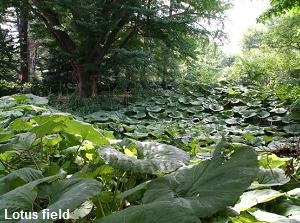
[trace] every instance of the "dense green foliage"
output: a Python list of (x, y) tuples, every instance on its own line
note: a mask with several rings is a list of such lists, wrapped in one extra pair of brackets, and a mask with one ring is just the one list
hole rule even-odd
[[(213, 30), (208, 24), (212, 22), (217, 24), (222, 22), (224, 16), (223, 12), (229, 7), (227, 1), (219, 0), (191, 1), (163, 1), (151, 0), (143, 1), (139, 0), (135, 1), (72, 1), (71, 5), (69, 1), (15, 1), (5, 0), (0, 5), (0, 9), (7, 18), (11, 11), (15, 11), (18, 17), (24, 6), (28, 12), (29, 27), (28, 32), (30, 36), (38, 46), (38, 55), (35, 54), (36, 68), (31, 75), (39, 78), (43, 77), (44, 84), (50, 84), (52, 91), (74, 91), (82, 97), (87, 97), (97, 93), (97, 86), (100, 91), (117, 88), (122, 89), (133, 89), (141, 85), (145, 87), (150, 82), (160, 82), (164, 85), (169, 82), (173, 82), (184, 73), (178, 68), (195, 62), (198, 55), (205, 55), (200, 48), (223, 36), (223, 32), (216, 26)], [(68, 88), (65, 84), (75, 82), (75, 87)], [(31, 53), (36, 49), (28, 49)]]
[(15, 51), (16, 51), (13, 43), (13, 39), (4, 31), (0, 29), (0, 53), (1, 51), (0, 58), (0, 65), (1, 63), (0, 72), (0, 78), (3, 79), (12, 80), (16, 78), (14, 74), (13, 76), (13, 72), (15, 71), (16, 62), (14, 56)]
[[(77, 120), (70, 114), (60, 113), (47, 105), (47, 100), (33, 95), (16, 95), (1, 98), (1, 131), (0, 146), (1, 172), (0, 210), (3, 217), (5, 207), (11, 212), (20, 210), (37, 212), (42, 217), (42, 209), (47, 208), (53, 211), (70, 209), (76, 222), (128, 222), (206, 222), (239, 222), (243, 219), (249, 222), (268, 222), (266, 215), (275, 214), (278, 221), (297, 219), (299, 215), (299, 193), (298, 189), (300, 176), (299, 159), (299, 143), (296, 136), (299, 132), (299, 100), (291, 107), (268, 91), (260, 91), (254, 87), (234, 86), (222, 84), (224, 86), (195, 86), (194, 91), (187, 87), (174, 91), (166, 91), (161, 94), (133, 104), (123, 109), (114, 111), (100, 111), (84, 116), (85, 122)], [(41, 220), (31, 222), (44, 222)], [(278, 209), (273, 206), (283, 207)]]
[(274, 90), (280, 98), (290, 98), (295, 99), (299, 98), (300, 92), (300, 65), (299, 61), (300, 55), (299, 41), (300, 15), (298, 12), (291, 12), (267, 22), (256, 29), (249, 30), (249, 32), (245, 35), (243, 43), (243, 54), (237, 58), (232, 66), (228, 68), (227, 73), (230, 79), (239, 80), (245, 83), (254, 83)]
[(285, 14), (290, 11), (299, 11), (300, 7), (300, 2), (297, 0), (271, 0), (271, 8), (269, 9), (263, 14), (261, 19), (267, 19), (271, 17), (278, 16)]

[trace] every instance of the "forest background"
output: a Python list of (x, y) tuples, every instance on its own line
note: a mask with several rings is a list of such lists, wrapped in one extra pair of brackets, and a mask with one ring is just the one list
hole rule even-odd
[(225, 19), (225, 12), (232, 6), (230, 1), (209, 0), (203, 1), (125, 1), (50, 1), (15, 1), (5, 0), (0, 3), (1, 18), (0, 63), (0, 94), (5, 95), (20, 92), (30, 92), (41, 95), (74, 94), (82, 98), (104, 94), (117, 95), (129, 91), (134, 95), (140, 95), (151, 89), (171, 87), (184, 83), (213, 83), (222, 80), (261, 85), (277, 92), (280, 97), (295, 97), (299, 92), (299, 30), (300, 22), (298, 1), (271, 1), (271, 7), (259, 19), (260, 25), (252, 28), (245, 34), (242, 43), (242, 52), (238, 55), (228, 55), (222, 51), (221, 45), (226, 41), (226, 34), (222, 29)]

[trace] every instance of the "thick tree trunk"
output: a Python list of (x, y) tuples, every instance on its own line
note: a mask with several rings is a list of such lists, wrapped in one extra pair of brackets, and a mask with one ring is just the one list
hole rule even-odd
[(97, 75), (93, 74), (91, 74), (83, 69), (81, 65), (75, 62), (72, 63), (73, 70), (73, 74), (72, 74), (76, 87), (75, 91), (78, 96), (82, 98), (90, 97), (92, 96), (96, 96), (97, 94)]
[(20, 10), (19, 25), (18, 23), (19, 33), (20, 53), (20, 78), (22, 82), (28, 82), (29, 80), (29, 60), (28, 41), (28, 10), (26, 4), (25, 5), (23, 1), (22, 2)]

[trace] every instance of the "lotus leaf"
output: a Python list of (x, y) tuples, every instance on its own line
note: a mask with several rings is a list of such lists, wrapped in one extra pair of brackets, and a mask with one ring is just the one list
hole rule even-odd
[(182, 150), (176, 147), (164, 144), (153, 142), (142, 142), (134, 141), (138, 153), (137, 158), (132, 157), (128, 156), (112, 147), (108, 147), (100, 148), (96, 151), (111, 165), (126, 171), (131, 171), (137, 173), (147, 173), (151, 174), (168, 173), (186, 165), (189, 161), (189, 155)]
[(177, 222), (184, 223), (202, 223), (193, 213), (190, 209), (181, 207), (175, 203), (169, 202), (155, 202), (149, 204), (134, 206), (115, 213), (111, 215), (101, 219), (93, 221), (96, 223), (114, 223), (118, 222), (127, 223), (154, 223), (152, 222), (161, 223), (173, 223)]
[(248, 187), (255, 178), (257, 171), (257, 164), (256, 155), (253, 149), (249, 147), (238, 147), (235, 151), (228, 159), (217, 154), (210, 160), (205, 161), (193, 167), (182, 169), (170, 174), (152, 181), (147, 185), (147, 189), (144, 195), (143, 200), (144, 203), (150, 203), (160, 201), (170, 201), (179, 205), (185, 208), (191, 208), (197, 216), (202, 217), (208, 216), (229, 205), (232, 205), (237, 199)]

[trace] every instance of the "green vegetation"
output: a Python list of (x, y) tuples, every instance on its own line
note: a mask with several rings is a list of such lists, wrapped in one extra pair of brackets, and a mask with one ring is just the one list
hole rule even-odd
[(299, 222), (300, 214), (300, 46), (299, 38), (300, 14), (298, 1), (287, 1), (271, 0), (271, 7), (259, 19), (260, 25), (250, 29), (244, 36), (241, 54), (233, 56), (225, 54), (220, 47), (224, 34), (222, 28), (226, 11), (232, 4), (226, 0), (191, 0), (187, 1), (133, 0), (128, 1), (110, 0), (105, 1), (31, 0), (2, 0), (0, 4), (0, 212), (0, 222), (14, 222), (139, 223), (266, 223)]
[[(300, 65), (299, 60), (300, 44), (299, 40), (300, 18), (299, 4), (298, 1), (272, 1), (273, 7), (262, 16), (264, 23), (260, 26), (250, 30), (245, 34), (243, 44), (243, 54), (234, 61), (233, 65), (228, 68), (227, 74), (230, 79), (236, 80), (240, 80), (245, 83), (254, 83), (274, 90), (280, 98), (296, 100), (300, 94)], [(273, 17), (278, 14), (282, 16), (279, 17)]]
[[(0, 153), (2, 178), (1, 185), (0, 208), (3, 220), (5, 208), (10, 213), (21, 210), (38, 212), (41, 217), (44, 208), (54, 211), (69, 209), (78, 222), (117, 222), (126, 217), (126, 222), (153, 222), (156, 218), (163, 222), (173, 222), (176, 218), (183, 222), (213, 222), (222, 219), (226, 222), (239, 222), (240, 217), (236, 217), (240, 212), (243, 219), (263, 219), (266, 214), (277, 214), (278, 219), (297, 219), (299, 211), (297, 207), (299, 200), (298, 181), (300, 177), (299, 158), (299, 143), (296, 135), (300, 134), (299, 115), (299, 101), (290, 108), (270, 92), (261, 92), (256, 87), (233, 86), (224, 84), (214, 86), (200, 85), (193, 91), (186, 87), (177, 91), (164, 91), (159, 95), (133, 104), (120, 110), (106, 111), (102, 110), (85, 116), (83, 122), (66, 113), (59, 113), (47, 105), (47, 100), (30, 94), (24, 95), (16, 95), (1, 98), (1, 130)], [(270, 207), (283, 205), (291, 211), (274, 210)]]

